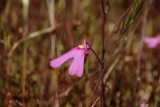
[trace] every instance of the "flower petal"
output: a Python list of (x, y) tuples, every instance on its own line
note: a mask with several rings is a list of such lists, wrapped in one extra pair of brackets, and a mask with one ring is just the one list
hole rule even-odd
[(82, 45), (86, 48), (87, 48), (87, 44), (85, 40), (85, 38), (82, 42)]
[(147, 45), (149, 48), (155, 48), (159, 43), (159, 41), (157, 39), (153, 38), (145, 38), (144, 41)]
[(84, 50), (80, 50), (80, 52), (75, 56), (71, 65), (69, 69), (69, 74), (72, 75), (76, 75), (77, 77), (81, 77), (83, 73), (84, 65), (84, 61), (85, 55), (83, 51)]
[(74, 57), (75, 55), (76, 53), (77, 55), (77, 48), (75, 48), (71, 50), (59, 57), (51, 61), (50, 60), (50, 65), (53, 69), (54, 68), (58, 67), (68, 60)]
[(83, 74), (84, 67), (84, 63), (85, 55), (83, 54), (79, 59), (79, 68), (78, 66), (79, 69), (74, 73), (79, 77), (81, 77)]
[(84, 47), (85, 52), (84, 50), (85, 54), (88, 54), (89, 53), (88, 50), (89, 47), (85, 40), (85, 38), (82, 43), (82, 44)]

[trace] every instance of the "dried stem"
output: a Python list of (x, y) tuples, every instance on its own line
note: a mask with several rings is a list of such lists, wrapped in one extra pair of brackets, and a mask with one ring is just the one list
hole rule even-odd
[(98, 102), (99, 98), (99, 96), (92, 105), (91, 107), (94, 107), (97, 102)]
[[(24, 98), (26, 94), (25, 90), (26, 80), (26, 70), (27, 60), (26, 62), (27, 58), (27, 46), (28, 48), (27, 44), (24, 44), (23, 48), (24, 46), (23, 50), (23, 54), (22, 58), (23, 56), (22, 60), (23, 58), (22, 62), (23, 60), (22, 65), (22, 88), (23, 100), (23, 104), (25, 107), (25, 103)], [(23, 14), (24, 26), (23, 25), (24, 32), (24, 37), (27, 36), (28, 32), (29, 25), (28, 24), (28, 16), (29, 4), (29, 0), (23, 0)]]
[[(55, 28), (55, 17), (54, 4), (55, 3), (54, 0), (47, 0), (47, 2), (46, 0), (48, 9), (49, 17), (50, 24), (52, 28)], [(53, 34), (51, 36), (51, 51), (50, 56), (53, 57), (55, 56), (55, 46), (56, 36), (57, 35)]]
[(151, 6), (152, 1), (153, 0), (150, 0), (150, 3), (149, 4), (150, 6), (147, 6), (146, 6), (143, 18), (142, 25), (141, 38), (140, 43), (139, 54), (137, 62), (138, 63), (136, 75), (138, 76), (136, 77), (139, 77), (141, 65), (141, 59), (143, 52), (143, 41), (146, 34), (146, 29), (147, 17), (149, 9), (149, 7)]
[[(50, 24), (52, 28), (55, 28), (56, 26), (55, 22), (56, 24), (55, 19), (55, 10), (54, 12), (55, 5), (55, 1), (53, 0), (47, 0), (47, 4), (49, 16)], [(55, 46), (56, 38), (56, 34), (55, 33), (51, 35), (51, 50), (50, 57), (54, 57), (55, 55)], [(54, 105), (55, 107), (59, 107), (58, 92), (56, 91), (55, 95), (56, 99), (54, 103), (56, 103)], [(48, 73), (48, 77), (46, 81), (47, 81), (48, 85), (47, 87), (49, 87), (50, 79), (51, 78), (50, 75), (51, 77), (50, 73)], [(58, 89), (58, 83), (55, 85), (56, 89), (57, 91)], [(47, 88), (45, 88), (44, 93), (47, 91)], [(57, 79), (56, 83), (58, 81)]]
[(34, 32), (29, 34), (21, 39), (17, 42), (15, 43), (11, 49), (11, 50), (8, 55), (9, 56), (11, 56), (17, 47), (21, 45), (22, 43), (26, 42), (26, 41), (39, 36), (52, 32), (54, 32), (59, 26), (55, 27), (54, 28), (52, 27), (47, 28), (37, 31)]
[[(135, 93), (133, 100), (133, 104), (137, 104), (136, 103), (137, 99), (137, 94), (136, 96), (138, 86), (138, 82), (140, 82), (140, 77), (139, 77), (141, 69), (141, 60), (143, 52), (143, 41), (146, 34), (146, 28), (147, 18), (148, 12), (151, 6), (152, 2), (152, 0), (148, 1), (150, 2), (146, 2), (144, 13), (142, 23), (141, 38), (140, 42), (139, 53), (137, 61), (137, 67), (136, 74), (135, 74), (137, 82), (136, 80), (135, 84), (134, 95)], [(135, 106), (137, 105), (133, 105)]]
[[(102, 28), (102, 32), (101, 30), (102, 34), (102, 54), (101, 63), (102, 61), (101, 71), (102, 73), (104, 66), (104, 62), (105, 48), (104, 49), (105, 42), (104, 44), (105, 36), (105, 28), (106, 16), (108, 12), (109, 0), (106, 0), (106, 7), (104, 1), (105, 0), (101, 0), (102, 8), (103, 15)], [(105, 107), (105, 86), (103, 82), (103, 80), (104, 76), (102, 74), (101, 85), (101, 107)]]
[(105, 82), (108, 78), (111, 73), (114, 69), (120, 60), (121, 56), (118, 56), (111, 66), (109, 67), (108, 71), (105, 75), (103, 79), (103, 82)]

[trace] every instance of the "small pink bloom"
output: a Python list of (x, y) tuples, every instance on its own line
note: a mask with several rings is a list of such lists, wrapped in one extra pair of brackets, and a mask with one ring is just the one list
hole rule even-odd
[(80, 45), (74, 48), (61, 56), (51, 61), (50, 60), (50, 65), (52, 68), (56, 68), (60, 66), (65, 62), (68, 61), (73, 60), (70, 67), (69, 68), (69, 74), (71, 75), (75, 75), (79, 77), (81, 77), (83, 73), (84, 65), (85, 56), (89, 53), (88, 50), (88, 46), (85, 40), (83, 40), (82, 45)]
[(148, 107), (150, 105), (148, 104), (143, 102), (143, 103), (140, 104), (140, 107)]
[(146, 37), (144, 40), (145, 43), (147, 44), (148, 48), (156, 48), (160, 47), (160, 34), (159, 34), (155, 37)]

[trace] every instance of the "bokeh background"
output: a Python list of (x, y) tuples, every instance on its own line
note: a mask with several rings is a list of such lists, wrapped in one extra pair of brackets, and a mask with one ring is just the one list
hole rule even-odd
[[(108, 107), (139, 107), (140, 103), (145, 103), (149, 104), (149, 107), (160, 107), (160, 50), (156, 49), (149, 49), (143, 42), (144, 37), (155, 37), (160, 31), (160, 0), (109, 0), (109, 5), (107, 5), (106, 0), (104, 0), (103, 4), (107, 13), (104, 23), (104, 15), (102, 11), (102, 0), (1, 0), (0, 3), (0, 106), (3, 107), (92, 107), (90, 106), (101, 107), (101, 98), (102, 92), (105, 97), (105, 105)], [(104, 92), (101, 91), (101, 82), (98, 82), (101, 72), (101, 66), (92, 51), (90, 51), (85, 63), (84, 75), (80, 78), (68, 74), (69, 63), (65, 63), (59, 68), (55, 69), (51, 69), (49, 65), (49, 61), (59, 56), (80, 44), (84, 38), (91, 46), (100, 58), (104, 53), (104, 60), (105, 68), (102, 80), (104, 80)], [(103, 38), (105, 43), (105, 53), (102, 52), (102, 42), (103, 28), (105, 33)], [(96, 85), (98, 84), (94, 92), (93, 91)], [(108, 12), (106, 9), (108, 6)]]

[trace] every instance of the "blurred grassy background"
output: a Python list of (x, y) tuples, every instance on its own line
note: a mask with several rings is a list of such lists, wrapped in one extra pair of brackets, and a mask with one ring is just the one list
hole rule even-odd
[[(85, 64), (85, 70), (82, 78), (78, 78), (73, 76), (68, 75), (68, 70), (69, 64), (66, 63), (58, 69), (50, 69), (49, 65), (49, 61), (57, 57), (81, 43), (81, 41), (85, 38), (95, 51), (100, 58), (101, 54), (101, 47), (102, 43), (101, 39), (102, 19), (103, 16), (102, 11), (101, 1), (95, 0), (1, 0), (0, 3), (0, 88), (0, 107), (20, 107), (18, 106), (28, 107), (90, 107), (100, 95), (101, 91), (99, 85), (91, 99), (90, 97), (100, 75), (100, 65), (91, 51)], [(109, 8), (105, 24), (105, 62), (107, 67), (105, 70), (104, 76), (109, 75), (105, 79), (105, 93), (106, 98), (105, 102), (108, 107), (137, 107), (142, 101), (149, 103), (149, 107), (160, 107), (160, 53), (159, 55), (160, 50), (149, 49), (144, 45), (142, 40), (146, 36), (154, 36), (160, 32), (160, 0), (136, 0), (134, 2), (131, 0), (109, 0)], [(100, 107), (100, 101), (97, 101), (95, 106)], [(112, 56), (109, 55), (113, 49)]]

